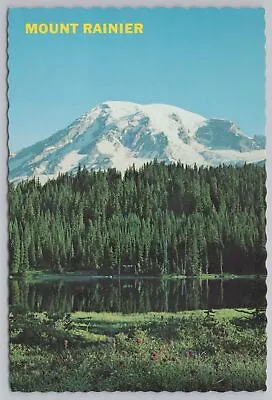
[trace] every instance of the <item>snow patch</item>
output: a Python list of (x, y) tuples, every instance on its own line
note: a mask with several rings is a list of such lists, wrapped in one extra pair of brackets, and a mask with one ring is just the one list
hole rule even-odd
[(86, 156), (82, 154), (78, 154), (78, 152), (76, 151), (71, 151), (71, 152), (65, 155), (60, 161), (56, 169), (57, 172), (63, 173), (67, 172), (71, 169), (77, 166), (78, 166), (79, 163), (81, 159), (85, 157)]
[(122, 172), (124, 172), (127, 168), (133, 164), (137, 167), (143, 166), (142, 165), (150, 160), (142, 158), (137, 157), (120, 143), (116, 142), (114, 143), (108, 140), (104, 139), (97, 144), (97, 148), (100, 153), (111, 157), (112, 167), (113, 167)]

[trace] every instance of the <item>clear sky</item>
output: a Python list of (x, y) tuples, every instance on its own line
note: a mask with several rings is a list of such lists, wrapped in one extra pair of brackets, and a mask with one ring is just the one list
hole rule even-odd
[[(218, 117), (234, 120), (247, 135), (264, 134), (265, 128), (265, 62), (264, 11), (260, 9), (128, 9), (9, 9), (9, 122), (10, 150), (16, 151), (49, 136), (67, 125), (97, 104), (109, 100), (131, 101), (141, 103), (165, 103), (175, 105), (207, 117)], [(25, 35), (24, 28), (25, 22), (40, 23), (69, 23), (144, 22), (144, 35)]]

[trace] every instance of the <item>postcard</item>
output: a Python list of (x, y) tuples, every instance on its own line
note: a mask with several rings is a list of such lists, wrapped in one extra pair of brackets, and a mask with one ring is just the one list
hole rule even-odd
[(265, 59), (264, 9), (258, 8), (180, 8), (10, 8), (8, 12), (9, 227), (9, 370), (10, 390), (16, 392), (151, 392), (266, 391), (266, 218)]

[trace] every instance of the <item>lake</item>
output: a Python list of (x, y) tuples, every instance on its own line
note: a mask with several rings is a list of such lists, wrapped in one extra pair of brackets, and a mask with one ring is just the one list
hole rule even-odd
[(104, 311), (128, 313), (159, 312), (167, 311), (172, 312), (185, 310), (231, 308), (242, 308), (246, 307), (253, 308), (266, 305), (266, 286), (265, 279), (259, 278), (202, 280), (195, 278), (162, 280), (158, 278), (126, 278), (120, 279), (98, 278), (89, 278), (81, 276), (64, 279), (45, 280), (31, 283), (20, 279), (14, 279), (10, 280), (9, 300), (11, 305), (19, 304), (31, 311), (66, 312), (79, 311), (91, 311), (100, 312)]

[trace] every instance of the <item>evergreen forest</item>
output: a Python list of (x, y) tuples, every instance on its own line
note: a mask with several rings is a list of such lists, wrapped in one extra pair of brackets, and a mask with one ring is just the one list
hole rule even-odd
[(265, 225), (266, 197), (265, 182), (266, 176), (265, 167), (246, 164), (240, 167), (229, 166), (209, 167), (189, 167), (179, 163), (168, 165), (154, 161), (138, 169), (132, 166), (122, 174), (113, 168), (103, 171), (90, 171), (79, 166), (75, 175), (60, 174), (58, 178), (42, 185), (37, 178), (9, 185), (9, 234), (10, 274), (19, 275), (38, 270), (55, 273), (87, 271), (99, 275), (107, 274), (172, 275), (197, 276), (205, 274), (265, 274), (266, 245)]

